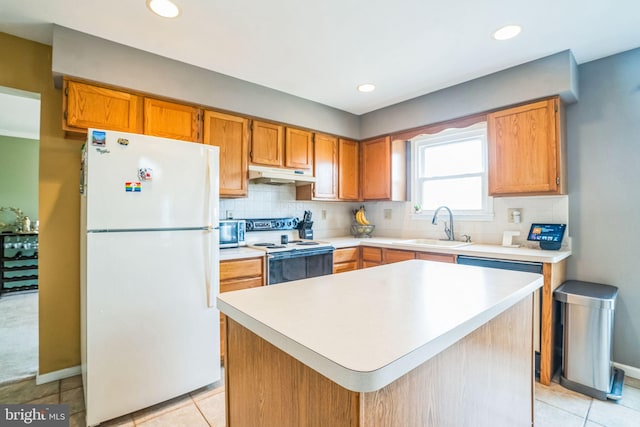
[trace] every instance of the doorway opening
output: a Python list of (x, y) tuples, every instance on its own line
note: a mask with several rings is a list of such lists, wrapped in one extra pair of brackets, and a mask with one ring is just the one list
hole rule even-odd
[(38, 369), (38, 215), (39, 151), (40, 127), (40, 94), (0, 86), (0, 314), (0, 385), (34, 376)]

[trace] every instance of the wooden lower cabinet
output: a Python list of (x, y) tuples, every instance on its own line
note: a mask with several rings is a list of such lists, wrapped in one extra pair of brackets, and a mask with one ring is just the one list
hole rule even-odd
[(456, 263), (456, 256), (452, 254), (435, 253), (427, 252), (402, 250), (385, 248), (369, 247), (363, 246), (361, 249), (362, 268), (370, 267), (384, 264), (388, 264), (413, 259), (417, 259), (450, 263)]
[(382, 248), (368, 247), (364, 246), (366, 247), (361, 247), (362, 268), (366, 268), (376, 266), (382, 264)]
[(456, 255), (450, 254), (435, 253), (425, 252), (416, 252), (416, 259), (442, 262), (449, 263), (456, 263)]
[(338, 273), (355, 270), (359, 269), (359, 247), (348, 247), (334, 250), (333, 259), (333, 274)]
[(382, 253), (383, 264), (387, 264), (409, 260), (416, 258), (416, 252), (412, 251), (400, 250), (383, 248)]
[[(220, 262), (220, 293), (245, 289), (262, 286), (265, 284), (264, 275), (264, 257), (223, 261)], [(226, 318), (221, 312), (220, 317), (220, 344), (221, 358), (224, 359), (225, 351), (224, 347), (226, 326)]]

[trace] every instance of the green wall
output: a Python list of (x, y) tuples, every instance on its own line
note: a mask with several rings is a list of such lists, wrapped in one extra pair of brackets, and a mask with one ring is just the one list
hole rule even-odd
[[(34, 221), (38, 218), (38, 190), (39, 176), (38, 172), (39, 162), (39, 140), (34, 140), (0, 135), (0, 207), (14, 207), (19, 208)], [(11, 212), (1, 212), (0, 217), (0, 222), (9, 223), (14, 221), (16, 216)]]

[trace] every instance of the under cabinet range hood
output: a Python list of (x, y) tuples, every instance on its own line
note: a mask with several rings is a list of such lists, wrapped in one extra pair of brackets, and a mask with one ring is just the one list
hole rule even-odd
[(312, 172), (309, 170), (276, 168), (252, 165), (249, 165), (249, 180), (255, 183), (261, 183), (273, 185), (282, 185), (286, 184), (305, 185), (311, 183), (315, 183), (316, 179), (312, 176)]

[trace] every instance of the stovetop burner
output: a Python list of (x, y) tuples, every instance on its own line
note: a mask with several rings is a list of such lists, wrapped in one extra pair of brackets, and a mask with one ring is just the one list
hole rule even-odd
[[(326, 242), (295, 239), (288, 242), (288, 244), (282, 244), (270, 242), (259, 242), (250, 244), (247, 246), (265, 250), (267, 253), (296, 250), (295, 251), (315, 250), (319, 247), (332, 246)], [(315, 248), (311, 248), (312, 245)]]

